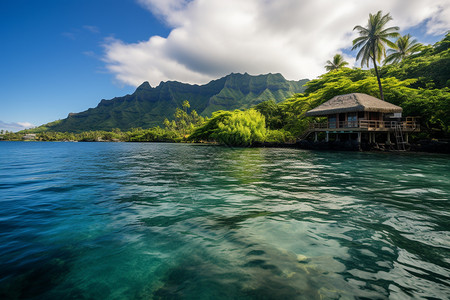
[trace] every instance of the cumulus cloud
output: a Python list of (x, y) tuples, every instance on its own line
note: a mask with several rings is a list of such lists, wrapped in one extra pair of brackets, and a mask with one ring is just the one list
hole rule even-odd
[[(390, 12), (394, 20), (390, 24), (400, 26), (402, 30), (421, 24), (425, 25), (428, 34), (441, 34), (450, 28), (450, 0), (425, 1), (421, 0), (411, 0), (406, 3), (402, 0), (342, 0), (338, 1), (322, 0), (207, 0), (138, 0), (143, 6), (162, 19), (172, 29), (168, 37), (152, 36), (149, 40), (128, 44), (116, 39), (110, 39), (105, 42), (105, 60), (107, 69), (114, 74), (119, 81), (135, 86), (147, 81), (156, 86), (160, 81), (175, 80), (192, 83), (205, 83), (212, 79), (234, 72), (247, 72), (255, 74), (280, 72), (288, 79), (314, 78), (324, 72), (325, 62), (344, 49), (350, 47), (356, 33), (351, 30), (356, 25), (366, 25), (369, 13), (375, 13), (379, 10)], [(354, 63), (354, 58), (347, 56), (349, 62)]]
[(16, 122), (8, 123), (1, 121), (0, 122), (0, 130), (16, 132), (22, 130), (32, 128), (36, 126), (31, 123), (27, 122)]

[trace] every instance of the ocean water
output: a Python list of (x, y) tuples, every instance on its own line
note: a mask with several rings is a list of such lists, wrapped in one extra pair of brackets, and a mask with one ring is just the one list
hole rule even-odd
[(293, 149), (240, 149), (206, 145), (147, 143), (76, 143), (0, 142), (0, 299), (411, 299), (450, 299), (450, 155), (398, 153), (316, 152)]

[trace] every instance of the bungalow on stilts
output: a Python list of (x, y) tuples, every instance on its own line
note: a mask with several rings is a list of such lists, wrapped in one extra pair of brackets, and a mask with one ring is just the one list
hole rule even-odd
[(306, 112), (306, 116), (323, 117), (327, 119), (323, 121), (311, 123), (309, 129), (304, 137), (314, 133), (314, 142), (318, 142), (318, 135), (324, 136), (325, 142), (342, 142), (349, 141), (359, 149), (364, 145), (373, 148), (381, 148), (393, 150), (405, 150), (408, 143), (409, 133), (421, 131), (419, 125), (413, 117), (402, 118), (402, 108), (387, 102), (363, 93), (351, 93), (353, 94), (340, 95), (333, 98), (313, 109)]

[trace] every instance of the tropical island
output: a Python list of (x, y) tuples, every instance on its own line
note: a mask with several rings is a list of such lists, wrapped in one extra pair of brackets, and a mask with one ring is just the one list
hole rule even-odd
[[(450, 121), (449, 40), (450, 6), (428, 1), (364, 3), (357, 1), (307, 1), (136, 0), (125, 1), (79, 1), (4, 1), (1, 11), (6, 17), (3, 94), (0, 128), (0, 184), (0, 299), (243, 299), (450, 299), (450, 157), (449, 153)], [(125, 73), (116, 69), (119, 78), (134, 88), (112, 86), (103, 73), (92, 76), (88, 63), (77, 60), (77, 55), (98, 64), (97, 57), (74, 52), (87, 49), (110, 32), (125, 40), (108, 40), (122, 59), (131, 60)], [(379, 12), (370, 16), (367, 25), (354, 27), (354, 37), (348, 34), (356, 23), (365, 23), (367, 11), (377, 6), (389, 10), (422, 41), (434, 44), (423, 46), (397, 27), (389, 27), (392, 18)], [(137, 2), (152, 10), (154, 20), (133, 9)], [(147, 27), (174, 19), (169, 32)], [(348, 55), (353, 41), (361, 68), (349, 68), (356, 61)], [(64, 45), (53, 43), (63, 29), (73, 26), (78, 29), (59, 37)], [(95, 95), (129, 95), (91, 102)], [(135, 27), (144, 27), (143, 37), (153, 36), (147, 41), (140, 42)], [(120, 67), (120, 61), (110, 60), (105, 65)], [(308, 149), (357, 150), (361, 151), (312, 151)], [(45, 125), (18, 132), (8, 132), (32, 127), (32, 123)]]
[[(145, 81), (133, 94), (101, 101), (97, 107), (80, 113), (70, 113), (66, 119), (56, 121), (31, 129), (18, 132), (0, 132), (1, 140), (74, 141), (176, 142), (209, 142), (237, 146), (279, 145), (298, 141), (308, 130), (310, 123), (324, 120), (320, 117), (306, 116), (308, 111), (339, 95), (362, 93), (402, 107), (404, 116), (417, 117), (421, 130), (411, 134), (409, 141), (416, 142), (422, 140), (449, 140), (450, 133), (450, 33), (434, 45), (424, 46), (412, 39), (410, 35), (400, 36), (397, 27), (385, 27), (391, 19), (389, 14), (384, 15), (380, 12), (370, 16), (367, 26), (355, 26), (360, 36), (353, 41), (353, 49), (359, 50), (357, 57), (367, 69), (349, 68), (341, 55), (337, 54), (325, 67), (328, 72), (313, 80), (288, 81), (280, 74), (270, 74), (255, 76), (247, 74), (231, 74), (202, 86), (185, 84), (173, 81), (163, 82), (157, 87), (152, 87)], [(326, 140), (322, 134), (319, 139)]]

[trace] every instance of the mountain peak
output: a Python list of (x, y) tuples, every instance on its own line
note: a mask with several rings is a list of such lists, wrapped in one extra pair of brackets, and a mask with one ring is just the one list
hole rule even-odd
[(136, 90), (137, 90), (151, 89), (151, 86), (148, 81), (143, 82), (141, 85), (138, 86)]
[(282, 80), (286, 80), (284, 76), (280, 73), (271, 73), (255, 75), (251, 75), (247, 72), (243, 73), (231, 73), (223, 77), (226, 78), (269, 78), (277, 78)]

